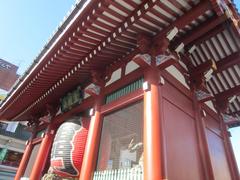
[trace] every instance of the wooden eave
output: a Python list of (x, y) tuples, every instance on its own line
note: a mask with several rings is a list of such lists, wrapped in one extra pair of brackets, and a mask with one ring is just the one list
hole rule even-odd
[[(152, 37), (155, 41), (159, 41), (170, 31), (176, 27), (179, 31), (176, 38), (171, 41), (171, 48), (177, 47), (179, 44), (184, 43), (186, 53), (191, 47), (195, 46), (196, 50), (187, 54), (196, 68), (209, 59), (213, 59), (219, 67), (218, 72), (207, 82), (209, 91), (216, 97), (225, 91), (229, 91), (234, 88), (239, 88), (240, 80), (239, 54), (240, 50), (240, 40), (237, 27), (234, 26), (232, 20), (227, 17), (225, 13), (220, 11), (216, 6), (215, 1), (197, 0), (174, 1), (168, 0), (164, 3), (159, 0), (149, 0), (137, 1), (117, 0), (113, 1), (107, 0), (93, 0), (89, 3), (88, 1), (80, 1), (73, 10), (74, 14), (69, 16), (66, 22), (55, 35), (55, 40), (50, 41), (44, 48), (42, 52), (30, 69), (29, 74), (16, 85), (1, 106), (0, 115), (0, 119), (19, 121), (28, 120), (28, 118), (45, 110), (45, 104), (55, 103), (67, 92), (76, 86), (85, 82), (90, 78), (90, 70), (114, 70), (131, 60), (135, 55), (139, 53), (136, 42), (138, 34), (146, 34)], [(230, 104), (229, 113), (239, 113), (240, 109), (240, 97), (239, 96)], [(232, 93), (230, 97), (236, 94)]]

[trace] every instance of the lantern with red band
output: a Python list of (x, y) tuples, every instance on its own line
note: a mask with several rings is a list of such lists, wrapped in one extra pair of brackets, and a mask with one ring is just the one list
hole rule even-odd
[(56, 134), (53, 145), (51, 155), (51, 167), (54, 173), (58, 174), (59, 176), (66, 177), (78, 177), (81, 169), (82, 161), (83, 157), (87, 138), (89, 123), (89, 121), (85, 120), (80, 120), (80, 118), (75, 118), (63, 123), (59, 128)]

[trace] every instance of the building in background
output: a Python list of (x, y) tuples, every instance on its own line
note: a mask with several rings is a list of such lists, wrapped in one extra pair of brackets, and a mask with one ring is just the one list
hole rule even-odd
[(18, 73), (17, 75), (18, 66), (15, 65), (4, 60), (0, 58), (0, 103), (5, 98), (7, 94), (10, 90), (19, 77)]
[(26, 132), (25, 126), (19, 123), (10, 123), (0, 122), (0, 179), (9, 180), (7, 179), (12, 179), (15, 175), (23, 154), (25, 148), (26, 140), (30, 137), (31, 133), (27, 131)]
[[(0, 179), (6, 180), (11, 179), (15, 176), (16, 171), (22, 157), (25, 146), (26, 141), (29, 137), (30, 136), (30, 132), (26, 131), (26, 130), (24, 125), (17, 122), (0, 122)], [(3, 101), (7, 94), (10, 90), (19, 77), (17, 73), (18, 68), (17, 66), (6, 61), (2, 59), (0, 59), (0, 102)]]
[(4, 89), (2, 90), (8, 91), (10, 90), (12, 86), (16, 81), (19, 77), (18, 73), (17, 75), (18, 66), (17, 66), (6, 61), (2, 59), (0, 59), (0, 89)]

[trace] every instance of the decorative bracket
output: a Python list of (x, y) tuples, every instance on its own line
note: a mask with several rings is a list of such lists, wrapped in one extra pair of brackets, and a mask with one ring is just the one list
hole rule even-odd
[(197, 89), (195, 92), (196, 97), (198, 101), (203, 102), (213, 99), (213, 97), (208, 91), (200, 90), (202, 89)]
[(95, 70), (96, 71), (91, 71), (92, 82), (97, 85), (100, 86), (106, 85), (105, 84), (105, 73), (103, 73), (99, 71)]
[(148, 54), (138, 54), (140, 55), (136, 55), (133, 59), (133, 61), (137, 64), (142, 67), (146, 67), (151, 66), (152, 62), (151, 64), (152, 59), (150, 55)]
[(35, 131), (37, 127), (40, 122), (39, 119), (33, 116), (28, 120), (27, 125), (27, 127), (25, 128), (27, 131), (34, 132)]
[(58, 107), (55, 107), (49, 104), (47, 104), (46, 107), (46, 111), (47, 113), (43, 116), (39, 118), (39, 121), (44, 122), (42, 123), (50, 124), (52, 120), (52, 119), (56, 114), (58, 110)]
[(100, 94), (101, 88), (101, 87), (95, 84), (93, 84), (91, 85), (84, 90), (85, 92), (86, 93), (92, 96), (98, 96)]
[(177, 59), (174, 55), (170, 54), (160, 54), (156, 56), (156, 66), (157, 66), (162, 69), (163, 69), (173, 64), (177, 61)]
[(177, 61), (177, 59), (174, 55), (168, 54), (161, 54), (157, 55), (154, 59), (148, 54), (139, 54), (141, 55), (136, 55), (132, 60), (140, 66), (144, 68), (152, 66), (153, 67), (157, 67), (161, 69), (163, 69), (173, 64)]
[(216, 101), (215, 99), (215, 103), (217, 107), (220, 111), (220, 112), (224, 113), (227, 112), (228, 108), (228, 103), (229, 105), (228, 98), (219, 99), (218, 97), (215, 97)]
[(156, 67), (163, 69), (171, 65), (176, 62), (177, 58), (174, 55), (170, 53), (168, 49), (170, 40), (173, 39), (176, 34), (177, 34), (178, 30), (177, 28), (173, 28), (173, 29), (166, 37), (159, 41), (154, 41), (152, 38), (145, 35), (139, 35), (137, 40), (138, 48), (139, 49), (141, 53), (140, 55), (136, 55), (133, 59), (133, 61), (139, 65), (144, 68), (149, 66)]
[(39, 117), (39, 121), (44, 122), (42, 123), (50, 124), (52, 119), (52, 116), (49, 114), (44, 116), (40, 118)]
[(240, 120), (236, 117), (223, 113), (221, 113), (222, 117), (224, 121), (224, 122), (228, 123), (232, 121), (239, 121), (240, 123)]

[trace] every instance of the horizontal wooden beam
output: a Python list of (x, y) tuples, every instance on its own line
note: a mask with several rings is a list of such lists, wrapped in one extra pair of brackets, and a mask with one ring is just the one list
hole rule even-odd
[(239, 114), (240, 116), (240, 109), (239, 111), (234, 111), (230, 113), (232, 114)]
[(176, 21), (172, 22), (170, 26), (167, 27), (156, 36), (155, 39), (160, 39), (164, 37), (167, 33), (175, 27), (179, 29), (183, 29), (186, 25), (189, 25), (192, 21), (196, 20), (196, 18), (204, 14), (205, 14), (205, 12), (211, 9), (212, 9), (211, 5), (209, 1), (201, 1), (199, 4), (194, 7), (189, 11), (182, 16), (177, 19)]
[(237, 120), (233, 121), (227, 122), (225, 123), (228, 127), (232, 128), (235, 127), (240, 126), (240, 120)]
[[(197, 46), (204, 42), (208, 40), (219, 33), (223, 32), (225, 28), (226, 23), (224, 23), (217, 25), (217, 26), (209, 31), (205, 34), (199, 37), (193, 41), (189, 43), (185, 46), (186, 48), (184, 49), (189, 50), (193, 45)], [(188, 35), (189, 33), (191, 37), (191, 35), (189, 32)]]
[[(214, 71), (213, 75), (215, 75), (220, 72), (221, 72), (226, 69), (235, 65), (239, 65), (240, 63), (240, 52), (236, 52), (232, 54), (217, 62), (216, 63), (217, 70), (215, 71)], [(192, 78), (198, 77), (199, 75), (203, 75), (204, 73), (205, 72), (213, 66), (214, 66), (213, 62), (209, 60), (201, 64), (198, 67), (194, 67), (194, 69), (191, 69), (189, 70)], [(186, 62), (186, 59), (185, 60)]]
[(236, 86), (232, 88), (222, 92), (215, 95), (215, 98), (218, 100), (216, 101), (220, 101), (228, 98), (235, 95), (239, 95), (240, 93), (240, 85)]
[(231, 67), (235, 65), (240, 65), (240, 51), (238, 52), (236, 52), (228, 56), (221, 60), (216, 63), (217, 67), (217, 71), (215, 71), (215, 73), (220, 72), (227, 69), (227, 68)]
[(210, 68), (214, 66), (214, 65), (213, 61), (209, 60), (207, 60), (207, 61), (201, 64), (193, 69), (190, 70), (190, 76), (193, 78), (200, 76), (203, 76), (205, 72), (209, 70)]
[[(200, 25), (198, 26), (200, 27), (195, 28), (182, 37), (179, 38), (175, 40), (171, 46), (172, 49), (176, 49), (176, 47), (178, 47), (182, 42), (187, 48), (191, 48), (192, 47), (188, 45), (191, 44), (191, 45), (195, 44), (195, 40), (200, 39), (204, 39), (204, 36), (208, 36), (208, 38), (210, 34), (212, 36), (217, 35), (212, 33), (217, 33), (221, 30), (223, 30), (223, 28), (219, 28), (219, 26), (216, 30), (215, 27), (219, 25), (225, 21), (227, 20), (227, 16), (225, 15), (221, 16), (214, 17)], [(211, 32), (209, 35), (208, 32)], [(214, 31), (210, 31), (214, 29)]]

